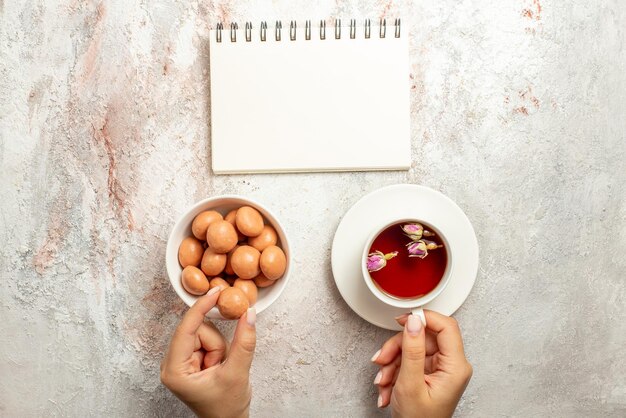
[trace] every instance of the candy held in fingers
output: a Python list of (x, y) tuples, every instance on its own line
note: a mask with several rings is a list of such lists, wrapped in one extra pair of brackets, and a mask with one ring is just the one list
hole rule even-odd
[(231, 265), (234, 272), (237, 276), (243, 279), (252, 279), (260, 273), (259, 265), (259, 261), (261, 254), (258, 250), (250, 246), (244, 245), (236, 249), (233, 253), (231, 259)]
[(183, 288), (188, 292), (193, 295), (201, 295), (206, 294), (210, 287), (209, 281), (201, 270), (194, 266), (188, 266), (183, 269), (181, 276), (181, 280)]
[(221, 291), (220, 295), (217, 302), (217, 306), (220, 313), (225, 319), (238, 319), (246, 312), (249, 307), (248, 299), (241, 289), (233, 287), (229, 287)]
[(199, 240), (206, 240), (206, 234), (208, 227), (212, 222), (224, 219), (223, 218), (222, 215), (218, 212), (214, 210), (210, 210), (208, 211), (204, 211), (197, 215), (194, 219), (192, 223), (192, 232), (195, 237)]
[(204, 253), (201, 263), (201, 270), (208, 276), (215, 276), (221, 273), (224, 269), (226, 265), (227, 258), (227, 254), (219, 254), (214, 252), (212, 248), (207, 248)]
[(253, 280), (255, 285), (259, 288), (265, 288), (274, 285), (276, 281), (268, 279), (265, 275), (261, 274), (260, 275), (254, 278)]
[(262, 215), (254, 208), (247, 206), (243, 206), (237, 210), (236, 217), (236, 225), (238, 230), (245, 235), (249, 237), (255, 237), (262, 233), (264, 223)]
[(233, 287), (238, 288), (245, 294), (248, 300), (250, 307), (256, 303), (258, 294), (257, 286), (255, 284), (253, 280), (247, 280), (239, 278), (234, 281)]
[(286, 267), (286, 257), (282, 249), (276, 246), (269, 246), (261, 253), (260, 262), (260, 266), (261, 270), (266, 277), (271, 280), (275, 280), (281, 277), (285, 271)]
[(223, 219), (222, 221), (216, 221), (210, 224), (207, 230), (207, 242), (210, 248), (216, 253), (224, 254), (227, 253), (237, 245), (237, 233), (233, 225)]
[(179, 247), (178, 258), (181, 265), (184, 268), (190, 265), (193, 266), (197, 266), (200, 264), (204, 251), (204, 249), (201, 242), (193, 237), (186, 237), (181, 243)]
[(258, 236), (250, 238), (248, 241), (248, 244), (253, 247), (262, 252), (264, 250), (268, 247), (276, 244), (278, 239), (277, 234), (274, 228), (269, 225), (264, 225), (262, 232)]

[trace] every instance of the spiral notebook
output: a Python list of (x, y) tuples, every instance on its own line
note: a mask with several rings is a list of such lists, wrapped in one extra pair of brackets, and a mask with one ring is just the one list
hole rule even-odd
[(410, 91), (408, 45), (406, 34), (397, 18), (393, 24), (349, 21), (344, 27), (338, 19), (333, 26), (322, 21), (318, 24), (291, 22), (283, 28), (281, 21), (273, 25), (247, 23), (241, 28), (234, 22), (227, 28), (220, 24), (210, 34), (211, 122), (212, 167), (215, 174), (271, 172), (401, 170), (409, 168), (411, 163), (409, 95)]

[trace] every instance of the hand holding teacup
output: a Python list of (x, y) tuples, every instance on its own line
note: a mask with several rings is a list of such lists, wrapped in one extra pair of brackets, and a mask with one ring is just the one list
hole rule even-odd
[(411, 314), (403, 315), (397, 318), (398, 323), (404, 326), (404, 330), (387, 340), (371, 360), (381, 367), (374, 381), (379, 390), (378, 407), (385, 407), (391, 404), (394, 417), (451, 417), (459, 400), (472, 376), (472, 367), (465, 357), (461, 332), (455, 319), (428, 310), (424, 310), (428, 325), (424, 326), (418, 317)]

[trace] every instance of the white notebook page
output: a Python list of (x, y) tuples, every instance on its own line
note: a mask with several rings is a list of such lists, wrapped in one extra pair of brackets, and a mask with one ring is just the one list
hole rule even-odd
[(289, 28), (282, 28), (281, 41), (276, 41), (274, 28), (268, 28), (266, 41), (260, 41), (258, 26), (253, 29), (250, 43), (245, 40), (244, 30), (238, 29), (236, 42), (231, 42), (229, 29), (222, 30), (222, 41), (217, 43), (215, 31), (211, 31), (210, 50), (212, 167), (215, 173), (284, 172), (313, 171), (378, 170), (408, 169), (411, 163), (410, 132), (408, 43), (404, 30), (399, 38), (394, 37), (393, 26), (387, 28), (386, 38), (379, 38), (378, 26), (372, 25), (370, 38), (365, 40), (362, 27), (357, 28), (355, 39), (350, 39), (348, 26), (342, 28), (341, 39), (335, 39), (333, 26), (326, 27), (326, 40), (320, 40), (318, 28), (312, 28), (311, 40), (304, 40), (304, 28), (297, 29), (296, 40), (290, 40)]

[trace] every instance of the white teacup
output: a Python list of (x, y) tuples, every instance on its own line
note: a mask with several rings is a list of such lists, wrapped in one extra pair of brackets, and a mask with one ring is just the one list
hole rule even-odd
[[(425, 325), (426, 321), (422, 307), (433, 300), (442, 293), (449, 281), (451, 276), (453, 251), (444, 233), (438, 228), (426, 221), (417, 219), (407, 218), (405, 219), (397, 219), (383, 223), (381, 227), (377, 227), (370, 235), (365, 244), (361, 261), (362, 274), (367, 286), (374, 296), (384, 303), (394, 307), (406, 309), (410, 311), (413, 315), (419, 316)], [(367, 261), (370, 250), (373, 243), (378, 236), (389, 227), (396, 224), (404, 224), (407, 223), (418, 223), (424, 226), (424, 228), (435, 233), (437, 237), (441, 239), (447, 253), (447, 264), (441, 279), (435, 288), (426, 294), (416, 298), (402, 298), (392, 296), (384, 292), (376, 285), (367, 268)], [(400, 252), (405, 249), (399, 249)], [(389, 262), (393, 262), (392, 258)]]

